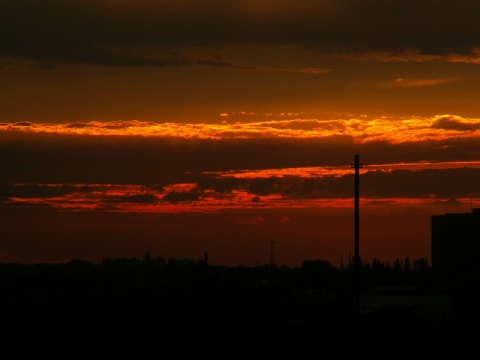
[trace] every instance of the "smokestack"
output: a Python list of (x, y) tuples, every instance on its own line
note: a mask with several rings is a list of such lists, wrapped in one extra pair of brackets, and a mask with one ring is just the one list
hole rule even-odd
[(362, 166), (359, 161), (359, 155), (355, 155), (355, 161), (353, 166), (355, 171), (355, 188), (354, 201), (355, 211), (354, 222), (355, 220), (354, 227), (354, 253), (353, 262), (354, 266), (358, 271), (360, 263), (359, 242), (359, 170)]
[(355, 187), (354, 196), (354, 206), (355, 210), (354, 217), (354, 252), (353, 261), (354, 283), (354, 291), (356, 310), (358, 314), (360, 307), (360, 298), (361, 284), (360, 267), (361, 263), (360, 259), (359, 242), (359, 196), (360, 198), (359, 189), (359, 170), (362, 166), (359, 160), (359, 155), (355, 155), (353, 167), (355, 171), (354, 183)]

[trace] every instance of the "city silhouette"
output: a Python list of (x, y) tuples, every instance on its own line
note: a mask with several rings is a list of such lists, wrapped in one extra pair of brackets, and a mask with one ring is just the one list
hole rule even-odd
[(403, 358), (412, 354), (435, 355), (455, 354), (463, 358), (470, 357), (470, 339), (480, 319), (479, 305), (480, 275), (476, 261), (480, 252), (480, 209), (472, 209), (471, 213), (431, 215), (431, 265), (427, 259), (398, 259), (391, 264), (375, 258), (370, 261), (361, 258), (359, 232), (359, 159), (355, 156), (355, 254), (346, 264), (335, 267), (323, 259), (306, 260), (298, 267), (279, 266), (275, 264), (273, 240), (264, 264), (252, 266), (216, 266), (209, 263), (208, 251), (204, 252), (202, 260), (153, 257), (147, 248), (140, 257), (106, 259), (97, 264), (79, 259), (57, 264), (42, 263), (30, 265), (11, 263), (0, 264), (0, 307), (2, 323), (6, 332), (4, 342), (10, 358), (29, 358), (43, 356), (101, 356), (110, 358), (161, 355), (254, 358), (283, 356), (301, 358), (336, 352), (341, 356), (360, 358)]

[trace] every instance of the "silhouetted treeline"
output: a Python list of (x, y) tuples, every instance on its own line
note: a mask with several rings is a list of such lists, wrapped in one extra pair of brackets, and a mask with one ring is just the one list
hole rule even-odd
[[(198, 355), (198, 351), (221, 355), (233, 349), (243, 358), (250, 358), (253, 351), (274, 356), (305, 357), (337, 349), (340, 340), (359, 345), (342, 350), (350, 356), (367, 355), (382, 348), (387, 351), (402, 341), (401, 353), (418, 350), (417, 340), (420, 336), (424, 345), (438, 346), (436, 337), (450, 335), (457, 339), (462, 332), (451, 333), (450, 329), (464, 325), (463, 319), (468, 319), (470, 325), (480, 318), (472, 315), (477, 306), (475, 297), (463, 301), (460, 312), (456, 303), (443, 302), (431, 285), (432, 274), (425, 260), (411, 262), (407, 259), (389, 264), (374, 260), (361, 266), (362, 311), (357, 311), (352, 290), (355, 279), (351, 266), (337, 268), (322, 260), (306, 260), (299, 268), (272, 265), (223, 267), (188, 259), (155, 259), (146, 256), (142, 259), (107, 259), (98, 264), (78, 260), (57, 264), (0, 264), (0, 315), (9, 330), (8, 337), (24, 357), (50, 354), (52, 341), (76, 347), (87, 352), (94, 348), (80, 346), (74, 337), (91, 339), (105, 351), (104, 356), (143, 354), (155, 350), (159, 344), (175, 354)], [(175, 342), (188, 343), (186, 347), (174, 346)]]
[[(337, 268), (322, 260), (305, 260), (300, 267), (265, 265), (251, 267), (241, 266), (232, 267), (212, 266), (203, 261), (196, 261), (188, 259), (150, 259), (123, 258), (119, 259), (107, 259), (98, 264), (80, 260), (74, 260), (66, 263), (25, 265), (21, 264), (0, 264), (0, 303), (37, 304), (57, 302), (73, 306), (112, 303), (132, 304), (138, 302), (147, 303), (156, 301), (177, 303), (196, 296), (213, 297), (228, 294), (232, 299), (246, 296), (250, 294), (258, 299), (268, 292), (275, 292), (284, 300), (307, 291), (318, 291), (349, 294), (351, 267)], [(393, 267), (386, 263), (381, 263), (375, 259), (370, 263), (361, 264), (365, 289), (373, 289), (377, 286), (394, 285), (425, 285), (431, 275), (426, 261), (413, 270), (409, 260), (395, 262)], [(174, 301), (173, 296), (179, 296)]]
[[(84, 310), (88, 309), (110, 311), (115, 308), (120, 308), (122, 312), (130, 311), (155, 313), (164, 319), (179, 318), (195, 319), (199, 322), (219, 323), (244, 321), (312, 324), (319, 320), (330, 324), (353, 319), (355, 310), (352, 289), (352, 271), (350, 267), (338, 268), (323, 260), (307, 260), (299, 267), (264, 265), (251, 267), (241, 266), (229, 267), (208, 265), (205, 261), (196, 261), (188, 259), (151, 259), (149, 255), (142, 259), (107, 259), (98, 264), (77, 260), (56, 264), (38, 264), (32, 265), (0, 264), (0, 305), (19, 309), (37, 307), (60, 308)], [(364, 291), (373, 291), (382, 286), (421, 286), (426, 288), (430, 274), (428, 266), (412, 269), (407, 260), (403, 266), (383, 264), (375, 260), (370, 264), (362, 263), (362, 286)]]

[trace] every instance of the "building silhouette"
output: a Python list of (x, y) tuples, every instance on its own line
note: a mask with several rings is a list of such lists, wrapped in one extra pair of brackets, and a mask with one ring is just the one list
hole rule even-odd
[(478, 260), (480, 256), (480, 208), (474, 208), (471, 213), (448, 213), (444, 215), (432, 215), (431, 220), (431, 270), (438, 284), (453, 290), (464, 289), (479, 289), (480, 271)]

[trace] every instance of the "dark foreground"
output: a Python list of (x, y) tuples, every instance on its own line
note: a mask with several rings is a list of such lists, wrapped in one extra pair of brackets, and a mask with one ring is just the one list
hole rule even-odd
[(137, 359), (176, 357), (182, 358), (299, 359), (314, 358), (397, 359), (413, 356), (453, 356), (464, 359), (475, 358), (479, 315), (476, 293), (448, 294), (447, 302), (408, 303), (408, 299), (446, 297), (444, 292), (431, 286), (432, 280), (428, 273), (418, 274), (391, 271), (364, 276), (362, 293), (375, 295), (378, 289), (396, 289), (393, 300), (405, 300), (403, 305), (368, 307), (357, 308), (352, 287), (352, 277), (348, 269), (338, 270), (321, 261), (308, 262), (298, 269), (271, 266), (224, 268), (183, 260), (167, 262), (157, 260), (146, 261), (120, 259), (106, 261), (99, 265), (79, 261), (54, 265), (0, 265), (0, 316), (3, 332), (1, 348), (4, 359), (72, 358)]

